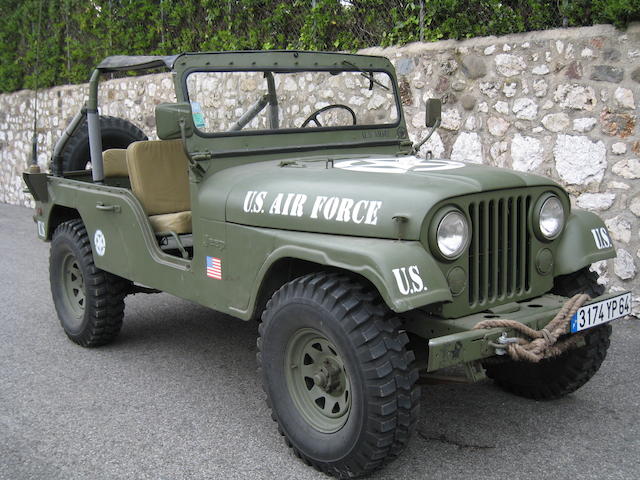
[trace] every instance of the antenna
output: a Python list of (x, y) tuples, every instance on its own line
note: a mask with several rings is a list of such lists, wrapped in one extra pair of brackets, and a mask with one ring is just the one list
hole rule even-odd
[(36, 39), (36, 49), (35, 74), (35, 87), (34, 96), (33, 119), (32, 153), (30, 165), (28, 169), (30, 173), (40, 173), (37, 157), (37, 118), (38, 96), (39, 63), (39, 47), (41, 31), (42, 4), (43, 0), (40, 0), (39, 5), (37, 30)]

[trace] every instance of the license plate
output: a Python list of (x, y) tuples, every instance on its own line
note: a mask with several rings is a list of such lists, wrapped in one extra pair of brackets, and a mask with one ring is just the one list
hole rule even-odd
[(630, 314), (631, 312), (631, 293), (629, 292), (617, 296), (581, 307), (574, 315), (571, 320), (571, 332), (573, 333), (600, 325)]

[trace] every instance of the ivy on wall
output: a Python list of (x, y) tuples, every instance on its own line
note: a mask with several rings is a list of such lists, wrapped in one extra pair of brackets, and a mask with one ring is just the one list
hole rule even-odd
[(271, 0), (0, 0), (0, 91), (7, 92), (21, 89), (87, 81), (92, 68), (105, 56), (117, 54), (172, 54), (188, 51), (294, 48), (312, 50), (350, 50), (377, 45), (387, 46), (420, 40), (431, 41), (443, 39), (502, 34), (559, 27), (611, 23), (621, 27), (640, 18), (640, 0), (291, 0), (287, 1)]

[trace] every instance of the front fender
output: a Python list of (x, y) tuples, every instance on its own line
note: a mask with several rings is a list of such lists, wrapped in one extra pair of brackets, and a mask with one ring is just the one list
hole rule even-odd
[(573, 210), (566, 225), (557, 249), (554, 273), (556, 276), (572, 273), (595, 262), (616, 257), (613, 242), (603, 221), (594, 213), (582, 210)]
[(259, 271), (251, 302), (253, 304), (260, 286), (271, 266), (282, 258), (294, 258), (308, 261), (353, 272), (365, 278), (375, 286), (388, 306), (394, 311), (399, 313), (434, 303), (453, 300), (446, 280), (434, 260), (419, 242), (355, 237), (346, 237), (313, 233), (273, 231), (275, 247)]

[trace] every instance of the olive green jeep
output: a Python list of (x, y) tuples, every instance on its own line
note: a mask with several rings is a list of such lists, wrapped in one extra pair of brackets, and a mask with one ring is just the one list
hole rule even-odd
[[(474, 381), (486, 374), (510, 392), (537, 399), (557, 398), (576, 390), (593, 376), (606, 356), (611, 331), (609, 321), (630, 313), (630, 294), (605, 295), (589, 265), (616, 255), (604, 223), (593, 213), (572, 209), (568, 194), (556, 183), (542, 176), (434, 158), (409, 140), (394, 70), (387, 58), (333, 53), (273, 51), (181, 54), (173, 57), (109, 57), (99, 64), (91, 77), (89, 99), (54, 147), (51, 173), (27, 172), (23, 177), (36, 203), (35, 221), (40, 239), (51, 242), (50, 279), (54, 305), (68, 338), (87, 348), (105, 344), (115, 339), (122, 325), (126, 294), (167, 292), (243, 320), (260, 320), (257, 358), (266, 397), (278, 427), (298, 456), (323, 472), (342, 478), (366, 474), (395, 458), (405, 446), (419, 415), (419, 382), (444, 368), (457, 366)], [(149, 140), (131, 122), (98, 114), (98, 78), (108, 72), (160, 68), (171, 70), (177, 102), (155, 107), (158, 140)], [(569, 339), (572, 347), (554, 356), (543, 348), (534, 361), (515, 360), (512, 354), (529, 341), (517, 326), (530, 326), (548, 345)], [(544, 329), (572, 295), (584, 292), (593, 298), (575, 306), (559, 339)], [(425, 123), (433, 132), (440, 122), (438, 100), (427, 102)], [(500, 327), (473, 328), (487, 320), (510, 320)]]

